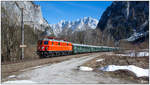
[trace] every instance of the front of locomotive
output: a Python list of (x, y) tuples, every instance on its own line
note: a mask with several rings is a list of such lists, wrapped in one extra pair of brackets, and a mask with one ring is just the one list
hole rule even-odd
[(48, 38), (44, 38), (44, 39), (38, 41), (37, 50), (37, 54), (38, 54), (40, 58), (52, 57), (59, 56), (68, 55), (72, 54), (73, 50), (72, 47), (72, 43), (68, 42), (64, 40), (58, 39), (57, 40), (53, 38), (49, 37)]
[(37, 45), (38, 43), (37, 48), (37, 54), (41, 57), (39, 58), (43, 58), (45, 55), (46, 57), (46, 54), (48, 49), (47, 44), (48, 46), (48, 41), (46, 40), (38, 40), (38, 41)]

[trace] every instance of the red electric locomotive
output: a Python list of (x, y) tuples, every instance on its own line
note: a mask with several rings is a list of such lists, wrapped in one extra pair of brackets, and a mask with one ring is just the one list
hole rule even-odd
[(50, 57), (63, 55), (67, 55), (72, 54), (72, 52), (73, 48), (72, 43), (65, 41), (67, 40), (62, 40), (51, 37), (46, 37), (48, 38), (45, 38), (41, 40), (38, 41), (37, 52), (37, 54), (41, 57), (39, 58)]

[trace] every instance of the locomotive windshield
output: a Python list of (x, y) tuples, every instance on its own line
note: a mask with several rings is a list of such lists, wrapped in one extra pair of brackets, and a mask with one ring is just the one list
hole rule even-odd
[(47, 45), (48, 43), (48, 41), (44, 41), (44, 45)]
[(42, 41), (40, 39), (38, 42), (39, 45), (42, 45)]

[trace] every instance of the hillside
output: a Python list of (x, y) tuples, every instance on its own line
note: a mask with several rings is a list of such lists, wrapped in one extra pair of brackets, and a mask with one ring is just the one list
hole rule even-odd
[(131, 42), (138, 43), (140, 40), (140, 42), (144, 42), (147, 38), (148, 40), (149, 28), (149, 2), (147, 1), (128, 1), (130, 2), (124, 1), (115, 1), (108, 7), (101, 17), (97, 26), (97, 29), (100, 29), (102, 33), (103, 34), (101, 38), (104, 43), (109, 42), (109, 41), (111, 37), (111, 40), (115, 42), (116, 45), (118, 45), (120, 40)]
[(35, 52), (37, 41), (40, 37), (40, 34), (47, 29), (48, 29), (50, 34), (53, 34), (53, 32), (49, 25), (47, 21), (43, 18), (40, 6), (34, 4), (33, 2), (29, 1), (2, 1), (1, 4), (1, 20), (2, 20), (1, 24), (1, 28), (2, 48), (2, 53), (1, 51), (2, 57), (2, 61), (8, 61), (17, 60), (20, 58), (21, 54), (21, 48), (19, 47), (21, 43), (21, 8), (25, 9), (23, 11), (24, 31), (25, 29), (25, 43), (27, 46), (27, 48), (25, 48), (25, 56), (31, 58), (32, 58), (34, 52)]
[(8, 23), (11, 25), (15, 24), (18, 25), (22, 24), (20, 23), (21, 21), (21, 8), (25, 9), (23, 10), (24, 12), (23, 11), (24, 24), (28, 25), (32, 27), (33, 27), (33, 23), (35, 28), (36, 29), (44, 31), (45, 28), (48, 27), (49, 27), (50, 30), (50, 27), (47, 21), (43, 18), (40, 6), (36, 5), (32, 2), (28, 1), (30, 2), (15, 1), (9, 2), (2, 1), (1, 6), (2, 4), (1, 9), (2, 7), (2, 18), (6, 18), (10, 20), (12, 22)]

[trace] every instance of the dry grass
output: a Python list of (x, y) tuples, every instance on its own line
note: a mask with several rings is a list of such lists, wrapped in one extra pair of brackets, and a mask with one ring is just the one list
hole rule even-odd
[(119, 47), (126, 49), (135, 50), (148, 49), (149, 49), (149, 39), (145, 40), (145, 41), (141, 43), (137, 43), (139, 42), (133, 44), (133, 43), (121, 40), (120, 43)]
[(25, 59), (28, 60), (38, 59), (39, 57), (36, 52), (37, 48), (37, 46), (35, 45), (27, 45), (27, 47), (25, 49)]
[[(150, 68), (149, 67), (149, 58), (148, 56), (140, 57), (136, 57), (122, 56), (118, 56), (113, 54), (111, 55), (105, 55), (107, 54), (100, 56), (82, 65), (94, 68), (96, 72), (101, 72), (103, 71), (99, 71), (98, 68), (103, 67), (109, 65), (133, 65), (146, 69)], [(116, 77), (124, 79), (133, 80), (131, 81), (136, 81), (138, 83), (148, 83), (149, 79), (147, 78), (138, 78), (131, 72), (123, 70), (117, 70), (119, 71), (111, 72), (102, 72), (106, 75), (110, 75), (108, 76)], [(98, 59), (104, 59), (103, 61), (97, 62), (95, 61)], [(146, 82), (141, 82), (144, 81)]]

